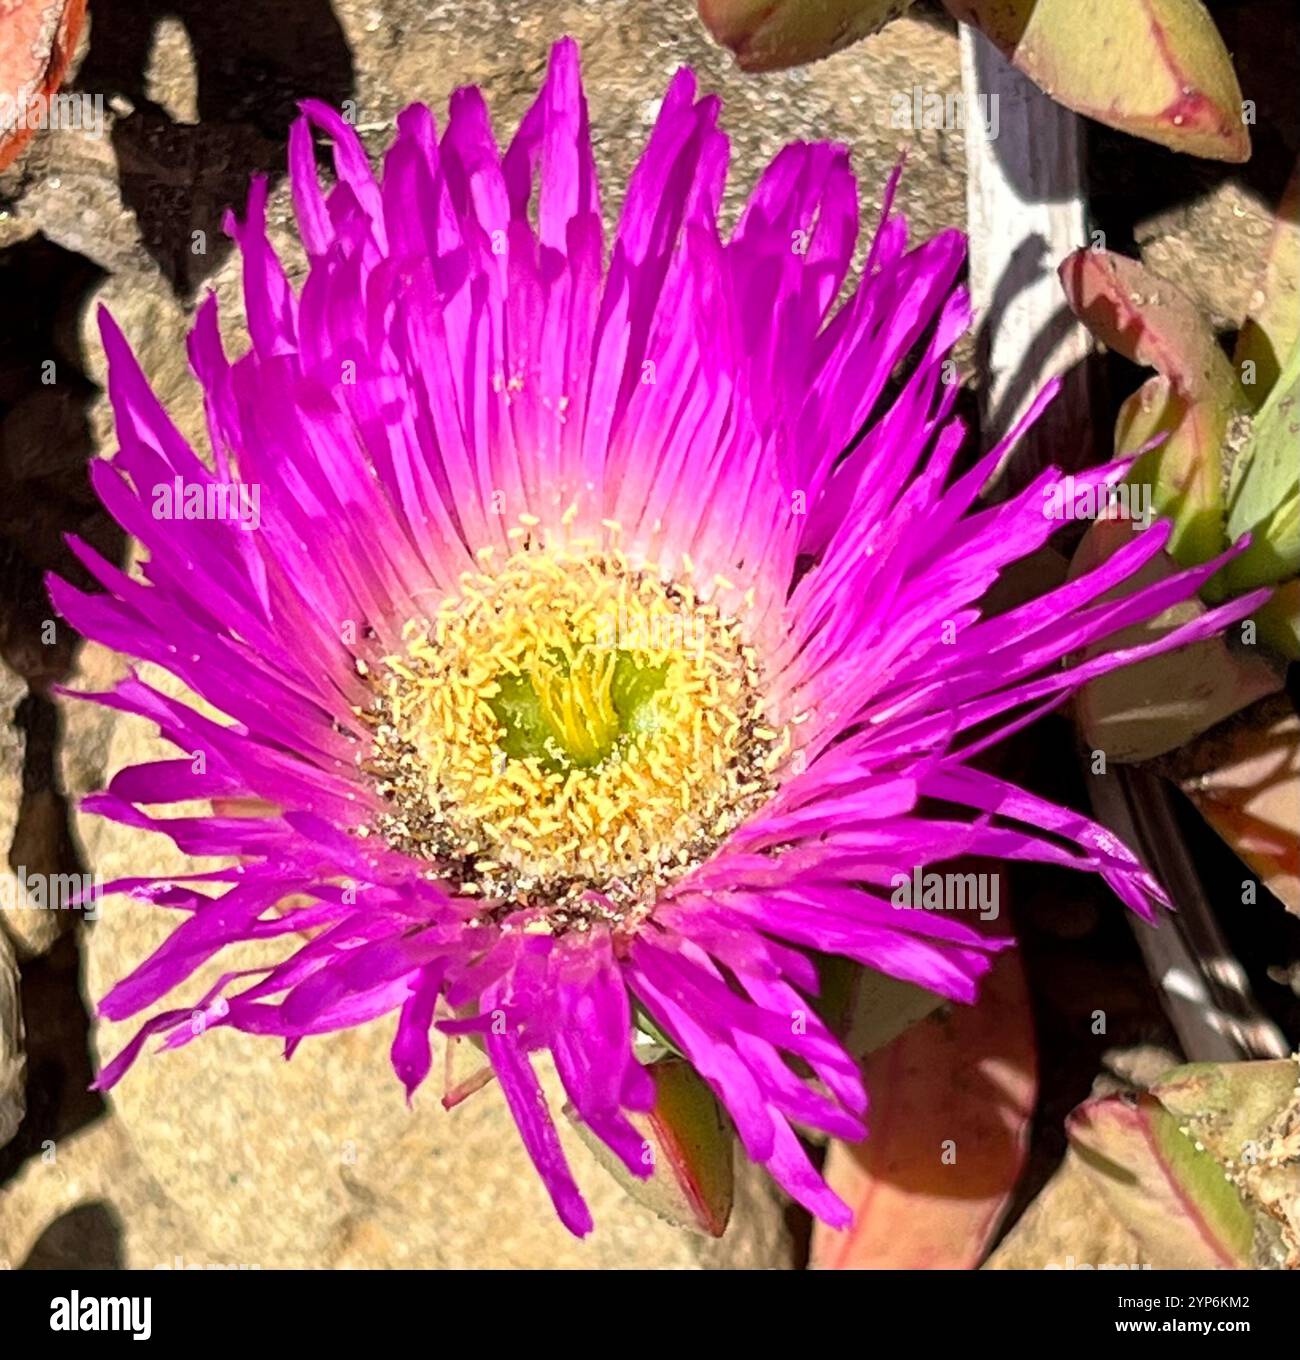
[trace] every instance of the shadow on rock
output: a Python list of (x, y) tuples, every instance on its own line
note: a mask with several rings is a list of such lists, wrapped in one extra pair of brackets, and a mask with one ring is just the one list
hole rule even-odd
[[(284, 172), (288, 130), (302, 98), (313, 97), (338, 106), (353, 93), (352, 57), (341, 28), (327, 0), (245, 0), (234, 6), (205, 0), (96, 0), (89, 52), (75, 82), (76, 88), (129, 104), (131, 111), (115, 120), (112, 135), (124, 203), (136, 214), (142, 242), (180, 298), (188, 297), (218, 267), (231, 248), (220, 227), (226, 207), (242, 207), (251, 175), (262, 172), (278, 180)], [(163, 69), (151, 81), (149, 67), (158, 21), (169, 18), (180, 21), (194, 54), (191, 70)], [(163, 102), (170, 88), (194, 88), (198, 123), (180, 122)]]
[(123, 1269), (122, 1226), (110, 1207), (98, 1202), (78, 1206), (59, 1217), (44, 1231), (33, 1247), (21, 1269), (28, 1270), (62, 1269), (85, 1270)]

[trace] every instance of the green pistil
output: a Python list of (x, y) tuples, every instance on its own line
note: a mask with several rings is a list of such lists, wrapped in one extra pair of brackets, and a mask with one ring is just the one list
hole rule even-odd
[(537, 759), (546, 770), (590, 769), (604, 762), (626, 738), (655, 732), (665, 719), (658, 702), (668, 667), (639, 664), (631, 653), (602, 651), (586, 648), (573, 659), (554, 652), (521, 675), (500, 674), (497, 678), (498, 693), (485, 700), (503, 730), (497, 742), (504, 755), (518, 760)]

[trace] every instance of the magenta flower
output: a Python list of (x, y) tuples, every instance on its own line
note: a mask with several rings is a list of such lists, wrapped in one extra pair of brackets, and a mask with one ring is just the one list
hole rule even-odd
[[(102, 319), (121, 451), (92, 469), (99, 496), (148, 554), (137, 580), (75, 543), (104, 594), (50, 581), (56, 607), (84, 634), (165, 668), (230, 720), (218, 723), (131, 676), (99, 701), (152, 719), (186, 757), (123, 769), (87, 806), (128, 826), (164, 830), (185, 852), (240, 861), (181, 881), (123, 880), (110, 886), (185, 913), (166, 943), (103, 999), (102, 1014), (117, 1020), (150, 1008), (229, 943), (277, 937), (285, 958), (260, 975), (229, 975), (198, 1003), (156, 1013), (98, 1079), (111, 1088), (154, 1033), (171, 1049), (220, 1024), (286, 1041), (396, 1015), (392, 1062), (409, 1095), (430, 1072), (430, 1028), (480, 1034), (529, 1152), (570, 1230), (591, 1228), (534, 1073), (533, 1054), (549, 1049), (575, 1114), (639, 1176), (649, 1173), (630, 1114), (649, 1108), (653, 1087), (631, 1040), (643, 1016), (689, 1059), (728, 1110), (747, 1153), (810, 1211), (839, 1226), (849, 1213), (812, 1169), (795, 1126), (862, 1138), (868, 1102), (857, 1065), (811, 1010), (817, 954), (840, 955), (968, 1004), (1000, 943), (947, 913), (896, 911), (889, 890), (896, 875), (964, 853), (1035, 860), (1099, 872), (1128, 906), (1146, 915), (1164, 898), (1129, 851), (1099, 826), (972, 767), (970, 757), (1109, 668), (1207, 636), (1260, 603), (1247, 596), (1153, 643), (1063, 669), (1061, 658), (1193, 595), (1218, 562), (1100, 601), (1163, 549), (1166, 526), (1143, 530), (1101, 568), (1009, 613), (982, 619), (978, 601), (1002, 570), (1050, 537), (1043, 478), (1005, 505), (974, 505), (1003, 449), (952, 475), (963, 434), (940, 366), (969, 319), (955, 231), (909, 251), (890, 193), (861, 276), (838, 304), (858, 234), (857, 190), (843, 147), (801, 143), (776, 157), (728, 240), (717, 227), (728, 145), (689, 71), (672, 80), (607, 254), (575, 46), (565, 41), (508, 151), (499, 154), (479, 90), (459, 90), (440, 138), (427, 108), (407, 108), (378, 183), (350, 126), (312, 103), (290, 136), (293, 199), (311, 270), (295, 295), (265, 235), (266, 182), (254, 181), (246, 221), (229, 225), (243, 253), (250, 351), (232, 364), (223, 353), (212, 296), (200, 307), (189, 350), (206, 397), (215, 472), (176, 433), (111, 319)], [(333, 138), (337, 186), (321, 194), (311, 128)], [(142, 806), (216, 799), (212, 816), (153, 817)], [(1122, 475), (1112, 467), (1075, 480), (1095, 490)], [(886, 389), (907, 355), (915, 360), (900, 390)]]

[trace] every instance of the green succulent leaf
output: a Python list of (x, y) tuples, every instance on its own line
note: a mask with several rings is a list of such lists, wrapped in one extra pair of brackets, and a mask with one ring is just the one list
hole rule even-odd
[(1173, 521), (1169, 553), (1184, 567), (1207, 560), (1227, 547), (1223, 495), (1224, 481), (1223, 456), (1232, 428), (1248, 407), (1234, 369), (1194, 304), (1168, 282), (1150, 273), (1139, 262), (1106, 251), (1084, 248), (1067, 257), (1058, 272), (1071, 309), (1100, 341), (1136, 363), (1156, 369), (1159, 379), (1149, 381), (1123, 407), (1116, 428), (1116, 453), (1135, 453), (1162, 434), (1165, 440), (1141, 455), (1127, 478), (1134, 485), (1151, 484), (1155, 512)]
[(1293, 1059), (1281, 1059), (1234, 1063), (1190, 1063), (1171, 1070), (1150, 1087), (1150, 1093), (1224, 1165), (1250, 1162), (1253, 1152), (1266, 1137), (1282, 1111), (1296, 1100), (1300, 1069)]
[[(1129, 763), (1144, 761), (1176, 750), (1247, 705), (1282, 688), (1285, 670), (1259, 647), (1234, 647), (1228, 636), (1217, 635), (1093, 678), (1083, 687), (1075, 701), (1075, 716), (1088, 747), (1106, 751), (1108, 759)], [(1157, 616), (1112, 635), (1082, 652), (1080, 660), (1123, 648), (1145, 644), (1202, 615), (1207, 607), (1194, 597), (1172, 606)], [(1072, 579), (1099, 566), (1132, 539), (1132, 528), (1123, 521), (1099, 521), (1091, 525), (1077, 549), (1070, 570)], [(1147, 562), (1137, 574), (1101, 598), (1110, 602), (1172, 576), (1177, 566), (1163, 553)]]
[(1294, 1058), (1246, 1062), (1188, 1064), (1165, 1074), (1150, 1090), (1190, 1138), (1213, 1155), (1253, 1211), (1256, 1220), (1255, 1263), (1300, 1269), (1300, 1070)]
[(565, 1111), (591, 1152), (635, 1200), (675, 1226), (704, 1235), (721, 1237), (729, 1221), (734, 1195), (734, 1132), (709, 1088), (688, 1062), (677, 1058), (667, 1058), (646, 1067), (656, 1087), (656, 1104), (650, 1114), (630, 1116), (643, 1138), (646, 1164), (654, 1168), (649, 1178), (634, 1177), (608, 1147), (583, 1124), (569, 1106)]
[(1249, 531), (1253, 536), (1251, 547), (1228, 567), (1227, 579), (1236, 590), (1276, 583), (1300, 573), (1300, 342), (1295, 343), (1281, 375), (1253, 421), (1250, 436), (1234, 467), (1227, 514), (1228, 533), (1234, 539)]
[(1067, 1120), (1067, 1135), (1102, 1197), (1144, 1248), (1149, 1263), (1157, 1268), (1240, 1268), (1254, 1264), (1255, 1217), (1213, 1156), (1180, 1131), (1179, 1121), (1154, 1095), (1113, 1095), (1084, 1102)]
[(1239, 334), (1233, 360), (1243, 373), (1247, 364), (1254, 365), (1243, 388), (1257, 408), (1277, 382), (1287, 355), (1300, 339), (1300, 167), (1298, 163), (1276, 211), (1274, 227), (1246, 321)]
[[(1251, 141), (1243, 118), (1241, 93), (1228, 52), (1209, 14), (1199, 0), (1073, 0), (943, 0), (953, 17), (983, 32), (1013, 64), (1059, 103), (1114, 128), (1189, 154), (1237, 163), (1249, 158)], [(873, 33), (908, 9), (912, 0), (699, 0), (700, 17), (715, 39), (732, 50), (743, 69), (756, 72), (788, 68), (824, 58)]]
[(823, 956), (818, 962), (821, 985), (818, 1009), (821, 1017), (840, 1038), (848, 1052), (859, 1058), (884, 1047), (913, 1025), (945, 1004), (944, 998), (934, 993), (838, 956)]
[(1278, 587), (1269, 601), (1257, 611), (1254, 617), (1261, 639), (1281, 655), (1292, 661), (1300, 660), (1300, 579), (1292, 579)]

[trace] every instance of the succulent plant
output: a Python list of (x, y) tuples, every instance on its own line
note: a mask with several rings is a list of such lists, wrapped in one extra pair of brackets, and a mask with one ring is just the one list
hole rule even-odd
[[(918, 1019), (915, 1005), (897, 1026), (898, 1035), (866, 1056), (865, 1070), (874, 1084), (870, 1137), (859, 1143), (833, 1142), (825, 1155), (824, 1174), (837, 1193), (854, 1208), (854, 1224), (842, 1231), (814, 1224), (811, 1246), (811, 1264), (821, 1269), (971, 1269), (978, 1265), (998, 1231), (1024, 1168), (1037, 1092), (1037, 1048), (1027, 985), (1021, 955), (1012, 951), (1000, 958), (987, 980), (979, 1007), (954, 1007)], [(863, 1017), (879, 1016), (878, 996), (860, 1009)]]
[[(576, 1118), (573, 1124), (598, 1161), (634, 1199), (666, 1221), (690, 1231), (720, 1238), (729, 1223), (734, 1185), (735, 1130), (705, 1083), (643, 1013), (636, 1016), (644, 1057), (656, 1088), (656, 1106), (648, 1115), (631, 1117), (643, 1137), (644, 1157), (655, 1170), (646, 1180), (631, 1175)], [(822, 956), (818, 963), (822, 982), (817, 1011), (853, 1056), (861, 1058), (892, 1047), (896, 1040), (945, 1003), (942, 996), (839, 957)], [(969, 1012), (973, 1018), (984, 1013), (978, 1009)]]
[[(1108, 640), (1108, 648), (1123, 648), (1186, 621), (1191, 613), (1258, 586), (1275, 586), (1272, 596), (1243, 626), (1164, 665), (1157, 661), (1133, 668), (1117, 684), (1107, 676), (1086, 686), (1075, 704), (1085, 744), (1119, 762), (1158, 760), (1235, 852), (1291, 910), (1300, 914), (1300, 721), (1282, 695), (1286, 664), (1300, 657), (1300, 229), (1300, 173), (1283, 196), (1245, 323), (1230, 358), (1192, 301), (1136, 261), (1090, 246), (1067, 257), (1059, 272), (1069, 304), (1097, 338), (1129, 360), (1157, 370), (1122, 406), (1115, 427), (1115, 453), (1137, 456), (1127, 480), (1135, 488), (1149, 487), (1153, 512), (1172, 521), (1168, 561), (1148, 564), (1152, 572), (1205, 563), (1249, 535), (1250, 544), (1205, 584), (1201, 604), (1187, 602), (1146, 625)], [(1130, 538), (1125, 523), (1105, 520), (1093, 524), (1075, 552), (1074, 572), (1094, 568)]]
[[(1211, 18), (1199, 0), (1094, 0), (1084, 7), (1075, 0), (943, 0), (953, 18), (982, 32), (1016, 67), (1062, 105), (1119, 130), (1192, 155), (1233, 162), (1245, 161), (1251, 154), (1247, 115), (1230, 57)], [(874, 32), (909, 9), (911, 0), (732, 0), (699, 0), (700, 15), (715, 38), (735, 52), (742, 67), (753, 72), (780, 69), (823, 58)]]
[(1151, 486), (1155, 512), (1174, 521), (1169, 551), (1182, 566), (1206, 562), (1249, 533), (1251, 545), (1211, 580), (1204, 594), (1211, 603), (1260, 585), (1280, 587), (1272, 600), (1255, 617), (1262, 640), (1288, 659), (1300, 659), (1300, 405), (1300, 303), (1296, 302), (1300, 265), (1300, 174), (1285, 194), (1248, 317), (1231, 360), (1219, 345), (1209, 322), (1181, 292), (1134, 260), (1089, 246), (1066, 258), (1059, 272), (1069, 304), (1094, 335), (1126, 358), (1157, 371), (1120, 409), (1115, 432), (1116, 455), (1139, 454), (1128, 481)]
[(1300, 717), (1286, 695), (1280, 693), (1258, 703), (1233, 720), (1212, 731), (1162, 763), (1207, 822), (1289, 910), (1300, 915)]
[(1014, 65), (1062, 105), (1106, 125), (1184, 153), (1235, 163), (1249, 159), (1250, 146), (1241, 93), (1228, 53), (1210, 15), (1199, 0), (1093, 0), (1085, 6), (1074, 0), (943, 0), (953, 17), (982, 31)]

